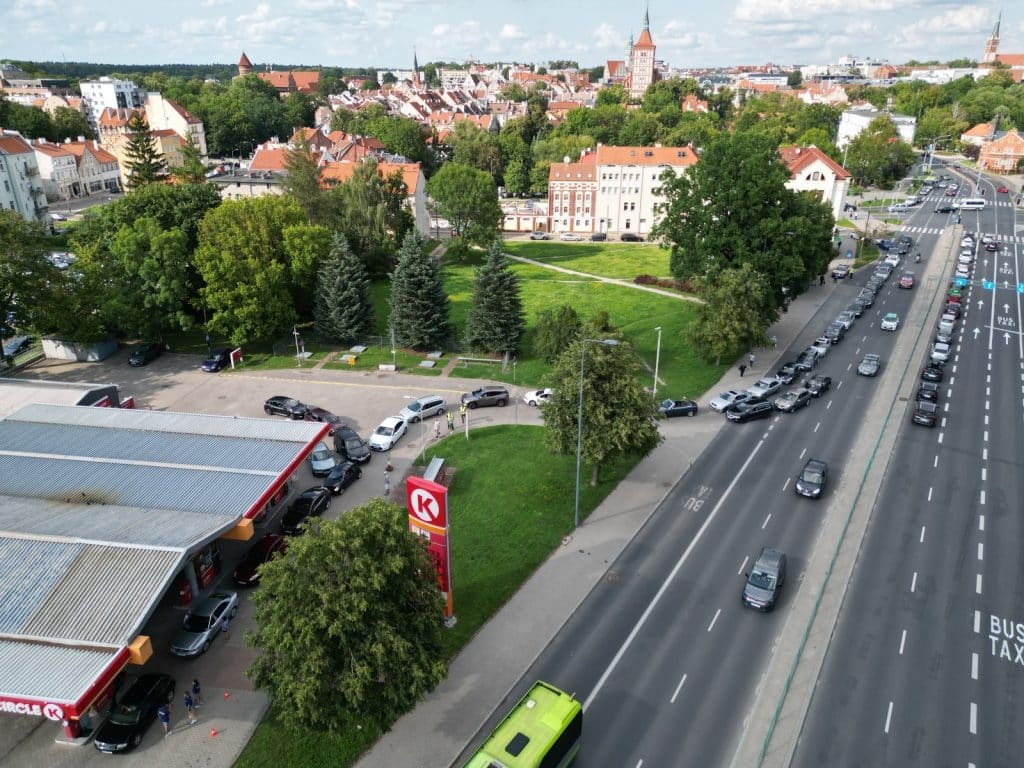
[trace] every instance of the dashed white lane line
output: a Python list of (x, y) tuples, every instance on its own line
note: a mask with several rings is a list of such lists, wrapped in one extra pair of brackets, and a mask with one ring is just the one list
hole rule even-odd
[(982, 589), (982, 585), (983, 579), (982, 574), (978, 573), (976, 576), (976, 594), (982, 594), (983, 590)]
[(932, 499), (933, 488), (929, 487), (927, 498), (928, 501), (930, 502)]
[(737, 575), (742, 575), (744, 572), (747, 563), (749, 559), (749, 555), (745, 557), (737, 573)]
[(687, 674), (683, 674), (681, 679), (676, 688), (670, 700), (670, 703), (674, 703), (687, 678)]
[(819, 430), (821, 423), (822, 422), (817, 422), (813, 430), (814, 434), (815, 433)]
[(985, 528), (985, 516), (983, 515), (979, 515), (979, 530), (984, 532)]
[(970, 717), (969, 730), (972, 735), (977, 735), (977, 705), (975, 702), (971, 702), (970, 707)]
[(981, 562), (984, 558), (984, 542), (978, 542), (977, 553), (977, 559)]
[(791, 478), (787, 478), (787, 479), (782, 489), (784, 493), (787, 489), (791, 481)]
[(636, 768), (642, 768), (643, 764), (643, 759), (640, 759), (635, 767)]
[(987, 461), (987, 448), (983, 448), (982, 455), (982, 459), (986, 461)]
[(910, 588), (910, 590), (913, 594), (915, 592), (916, 588), (917, 572), (915, 571), (912, 576), (912, 580)]
[(769, 513), (761, 527), (763, 531), (766, 527), (771, 518), (771, 513)]
[(841, 388), (843, 384), (843, 380), (840, 380), (836, 386), (836, 388), (837, 390)]
[(888, 705), (887, 715), (886, 715), (884, 730), (885, 734), (889, 733), (892, 715), (893, 709), (893, 703), (891, 700)]
[(800, 460), (802, 460), (806, 454), (807, 450), (806, 448), (804, 449), (803, 449), (799, 457)]
[(982, 469), (981, 467), (981, 478), (984, 482), (987, 478), (987, 469), (983, 467)]
[(988, 442), (988, 430), (984, 430), (983, 433), (983, 440), (984, 442)]
[(943, 441), (943, 434), (941, 431), (938, 433), (938, 437), (937, 441), (940, 445)]
[(918, 543), (922, 543), (924, 542), (925, 534), (925, 526), (922, 526), (921, 529), (920, 538), (920, 542)]
[(721, 609), (717, 609), (715, 614), (713, 618), (707, 628), (707, 632), (711, 632), (717, 620), (721, 613)]
[(899, 655), (903, 655), (906, 638), (906, 630), (904, 629), (901, 634), (901, 638), (899, 646), (899, 652), (898, 650)]
[(826, 404), (826, 410), (830, 409), (832, 402), (831, 398)]
[(934, 458), (933, 467), (936, 468), (937, 468), (938, 464), (938, 460), (939, 458), (937, 454)]
[(974, 621), (974, 630), (975, 634), (980, 633), (981, 623), (981, 614), (980, 610), (975, 610)]
[(971, 670), (971, 677), (974, 681), (978, 679), (979, 656), (976, 652), (972, 653)]
[(985, 504), (985, 491), (982, 489), (980, 492), (980, 504), (983, 505)]

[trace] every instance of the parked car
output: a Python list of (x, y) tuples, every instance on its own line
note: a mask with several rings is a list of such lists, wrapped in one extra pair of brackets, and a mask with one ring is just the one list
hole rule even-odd
[(417, 398), (404, 407), (397, 415), (410, 423), (416, 423), (423, 419), (439, 416), (445, 413), (446, 405), (444, 398), (439, 395), (430, 395)]
[(307, 407), (307, 411), (304, 417), (306, 420), (329, 424), (328, 434), (333, 435), (340, 428), (344, 426), (344, 422), (336, 415), (322, 408), (316, 407)]
[(807, 405), (811, 400), (812, 395), (808, 389), (803, 388), (786, 392), (774, 401), (774, 406), (777, 411), (792, 413)]
[(531, 240), (548, 240), (549, 238), (548, 233), (539, 231), (534, 231), (530, 233), (529, 238)]
[(876, 376), (880, 368), (881, 360), (879, 354), (866, 354), (858, 365), (856, 374), (871, 377)]
[(305, 418), (308, 411), (308, 407), (296, 399), (291, 397), (278, 395), (268, 398), (264, 404), (264, 410), (267, 415), (279, 415), (286, 416), (294, 420), (300, 420)]
[(922, 371), (921, 379), (925, 381), (938, 382), (942, 381), (944, 377), (944, 371), (940, 364), (933, 363), (928, 363)]
[(361, 477), (361, 468), (353, 462), (349, 461), (345, 461), (337, 465), (328, 473), (323, 482), (323, 486), (331, 491), (331, 493), (337, 495), (354, 482)]
[(506, 405), (509, 399), (509, 392), (505, 387), (497, 386), (485, 386), (472, 391), (461, 396), (461, 402), (471, 409), (486, 406), (497, 406), (502, 407)]
[(382, 451), (391, 450), (394, 446), (406, 432), (406, 421), (398, 416), (385, 418), (370, 437), (369, 446), (371, 450)]
[(830, 389), (832, 381), (832, 377), (821, 374), (817, 374), (806, 380), (805, 386), (813, 397), (817, 398), (822, 394)]
[(855, 314), (848, 310), (846, 310), (839, 313), (836, 318), (835, 322), (839, 323), (843, 326), (844, 330), (849, 330), (852, 326), (855, 320)]
[(575, 242), (582, 241), (583, 238), (579, 235), (571, 232), (562, 233), (558, 238), (562, 241), (566, 241)]
[(865, 308), (869, 308), (873, 305), (876, 292), (866, 289), (861, 291), (857, 300), (862, 302)]
[(111, 706), (108, 718), (95, 732), (94, 745), (99, 751), (110, 754), (130, 751), (139, 746), (146, 731), (156, 717), (156, 713), (161, 704), (169, 704), (173, 701), (176, 683), (168, 674), (144, 674), (139, 676), (117, 695)]
[(770, 417), (774, 412), (772, 404), (755, 398), (755, 399), (732, 406), (726, 411), (726, 417), (730, 420), (737, 423), (741, 423), (761, 418)]
[(230, 356), (231, 350), (226, 348), (220, 348), (212, 351), (210, 355), (203, 361), (201, 367), (204, 372), (217, 372), (230, 365)]
[(939, 409), (937, 403), (926, 401), (916, 401), (912, 416), (912, 423), (924, 426), (933, 427), (937, 425)]
[(170, 650), (176, 655), (186, 657), (196, 656), (206, 652), (215, 638), (221, 633), (221, 626), (225, 617), (232, 618), (237, 614), (238, 602), (238, 593), (225, 591), (213, 593), (188, 610), (183, 620), (182, 627), (171, 639)]
[(620, 241), (625, 242), (643, 242), (643, 237), (631, 232), (625, 232), (620, 235)]
[(938, 382), (930, 381), (922, 381), (919, 386), (915, 400), (922, 401), (939, 402), (940, 386)]
[(336, 465), (336, 459), (334, 454), (327, 445), (327, 444), (321, 441), (313, 450), (309, 456), (309, 461), (312, 473), (314, 477), (319, 477), (327, 475)]
[(595, 232), (590, 235), (590, 240), (594, 242), (602, 242), (607, 241), (607, 233), (601, 232)]
[(274, 558), (284, 553), (287, 548), (287, 539), (283, 536), (276, 534), (267, 534), (253, 545), (233, 573), (233, 580), (238, 586), (249, 587), (259, 585), (259, 567)]
[(159, 357), (163, 350), (163, 345), (153, 342), (147, 342), (137, 346), (130, 354), (128, 360), (130, 366), (137, 367), (143, 366)]
[(658, 409), (660, 413), (666, 417), (696, 416), (698, 411), (698, 404), (692, 400), (684, 399), (678, 400), (667, 399), (661, 402)]
[(882, 319), (880, 324), (881, 330), (892, 331), (896, 331), (899, 326), (899, 316), (895, 313), (887, 313)]
[(549, 401), (553, 394), (553, 390), (549, 388), (532, 390), (525, 393), (523, 399), (526, 404), (532, 406), (538, 406), (541, 404)]
[(786, 363), (776, 372), (775, 377), (781, 381), (786, 385), (792, 384), (800, 372), (793, 362)]
[(807, 372), (817, 367), (819, 359), (818, 353), (810, 350), (803, 352), (798, 358), (794, 365), (803, 372)]
[(845, 328), (841, 323), (835, 322), (830, 324), (829, 324), (822, 336), (829, 341), (833, 345), (837, 344), (845, 337)]
[(810, 498), (819, 498), (823, 493), (828, 477), (828, 467), (827, 463), (819, 459), (810, 458), (797, 478), (794, 488), (796, 494)]
[(758, 554), (750, 571), (746, 576), (746, 580), (741, 595), (742, 602), (748, 606), (764, 612), (771, 611), (775, 606), (786, 577), (786, 555), (781, 551), (765, 546)]
[(850, 271), (850, 265), (843, 263), (836, 266), (832, 271), (831, 275), (835, 280), (843, 279), (849, 275)]
[(334, 434), (334, 449), (343, 459), (360, 463), (367, 463), (371, 457), (371, 452), (366, 442), (353, 430), (347, 427), (341, 427)]
[(12, 358), (17, 356), (26, 350), (31, 346), (32, 337), (25, 335), (20, 335), (11, 338), (3, 344), (3, 356)]
[(777, 378), (773, 377), (763, 377), (746, 390), (754, 397), (759, 398), (767, 398), (777, 393), (783, 387), (783, 382)]
[(709, 403), (709, 407), (713, 410), (719, 412), (723, 412), (728, 408), (750, 399), (752, 396), (749, 392), (733, 390), (729, 390), (721, 393), (718, 397), (712, 399)]
[(807, 349), (813, 351), (821, 358), (825, 357), (829, 352), (832, 342), (827, 336), (822, 336), (815, 339), (815, 340)]
[(282, 533), (292, 536), (299, 535), (303, 532), (302, 526), (309, 518), (321, 516), (331, 505), (331, 492), (322, 486), (315, 486), (305, 490), (293, 501), (282, 517), (281, 522)]
[(851, 312), (858, 318), (862, 316), (866, 308), (866, 304), (865, 300), (861, 298), (856, 298), (847, 309)]

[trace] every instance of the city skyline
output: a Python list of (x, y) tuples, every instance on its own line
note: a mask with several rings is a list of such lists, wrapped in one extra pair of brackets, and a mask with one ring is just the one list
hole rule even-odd
[[(79, 61), (115, 64), (234, 64), (243, 50), (258, 68), (268, 63), (315, 66), (410, 68), (415, 48), (420, 62), (466, 60), (541, 63), (554, 59), (574, 60), (587, 69), (624, 56), (629, 40), (643, 29), (643, 8), (639, 5), (627, 11), (606, 0), (550, 6), (526, 0), (495, 7), (455, 0), (438, 13), (437, 6), (418, 0), (299, 0), (250, 3), (239, 0), (196, 0), (179, 4), (177, 21), (153, 18), (146, 5), (125, 1), (59, 3), (54, 0), (15, 0), (0, 16), (0, 57), (36, 61)], [(657, 58), (678, 69), (773, 63), (784, 65), (833, 63), (844, 54), (890, 61), (979, 59), (1000, 8), (993, 4), (960, 4), (922, 0), (733, 0), (710, 7), (693, 3), (648, 5)], [(1024, 18), (1003, 14), (1001, 51), (1024, 51)]]

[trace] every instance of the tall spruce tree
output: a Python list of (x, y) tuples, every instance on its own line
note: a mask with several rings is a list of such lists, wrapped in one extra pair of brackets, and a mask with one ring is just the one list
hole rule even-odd
[(391, 274), (390, 321), (397, 343), (416, 349), (425, 350), (442, 346), (450, 334), (449, 315), (449, 300), (444, 290), (441, 272), (438, 263), (424, 252), (424, 243), (416, 230), (411, 230), (405, 237), (398, 255), (398, 263)]
[(330, 251), (320, 268), (317, 281), (315, 301), (315, 331), (322, 336), (344, 344), (350, 344), (363, 339), (372, 326), (373, 310), (369, 293), (369, 279), (365, 265), (360, 257), (353, 252), (344, 235), (335, 233)]
[(501, 243), (495, 242), (490, 245), (485, 263), (476, 270), (473, 303), (467, 319), (466, 341), (470, 349), (494, 353), (512, 352), (518, 349), (525, 321), (518, 277), (511, 270), (509, 261), (504, 255)]
[(135, 111), (126, 123), (126, 128), (129, 133), (129, 138), (125, 148), (126, 164), (128, 171), (128, 188), (135, 189), (156, 182), (164, 181), (167, 177), (166, 161), (155, 145), (152, 134), (143, 111)]

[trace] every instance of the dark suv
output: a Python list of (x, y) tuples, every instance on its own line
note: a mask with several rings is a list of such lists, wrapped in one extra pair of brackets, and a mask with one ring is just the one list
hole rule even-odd
[(509, 399), (509, 392), (505, 387), (495, 386), (490, 386), (477, 389), (469, 393), (463, 394), (461, 398), (461, 402), (471, 409), (484, 406), (497, 406), (502, 407), (506, 405)]
[(365, 463), (369, 461), (372, 454), (366, 442), (353, 430), (347, 427), (341, 427), (335, 431), (333, 438), (335, 450), (343, 459), (360, 463)]
[(295, 420), (304, 419), (308, 411), (308, 407), (296, 399), (285, 396), (274, 396), (265, 401), (264, 410), (267, 415), (271, 415), (275, 414), (289, 417)]
[(643, 237), (631, 232), (623, 232), (620, 236), (620, 242), (643, 242)]
[(230, 365), (230, 354), (231, 350), (224, 348), (213, 350), (211, 354), (204, 360), (201, 367), (204, 372), (217, 372)]
[(746, 605), (761, 611), (767, 612), (773, 610), (785, 580), (786, 568), (786, 555), (781, 551), (765, 546), (760, 552), (748, 574), (741, 596), (742, 602)]

